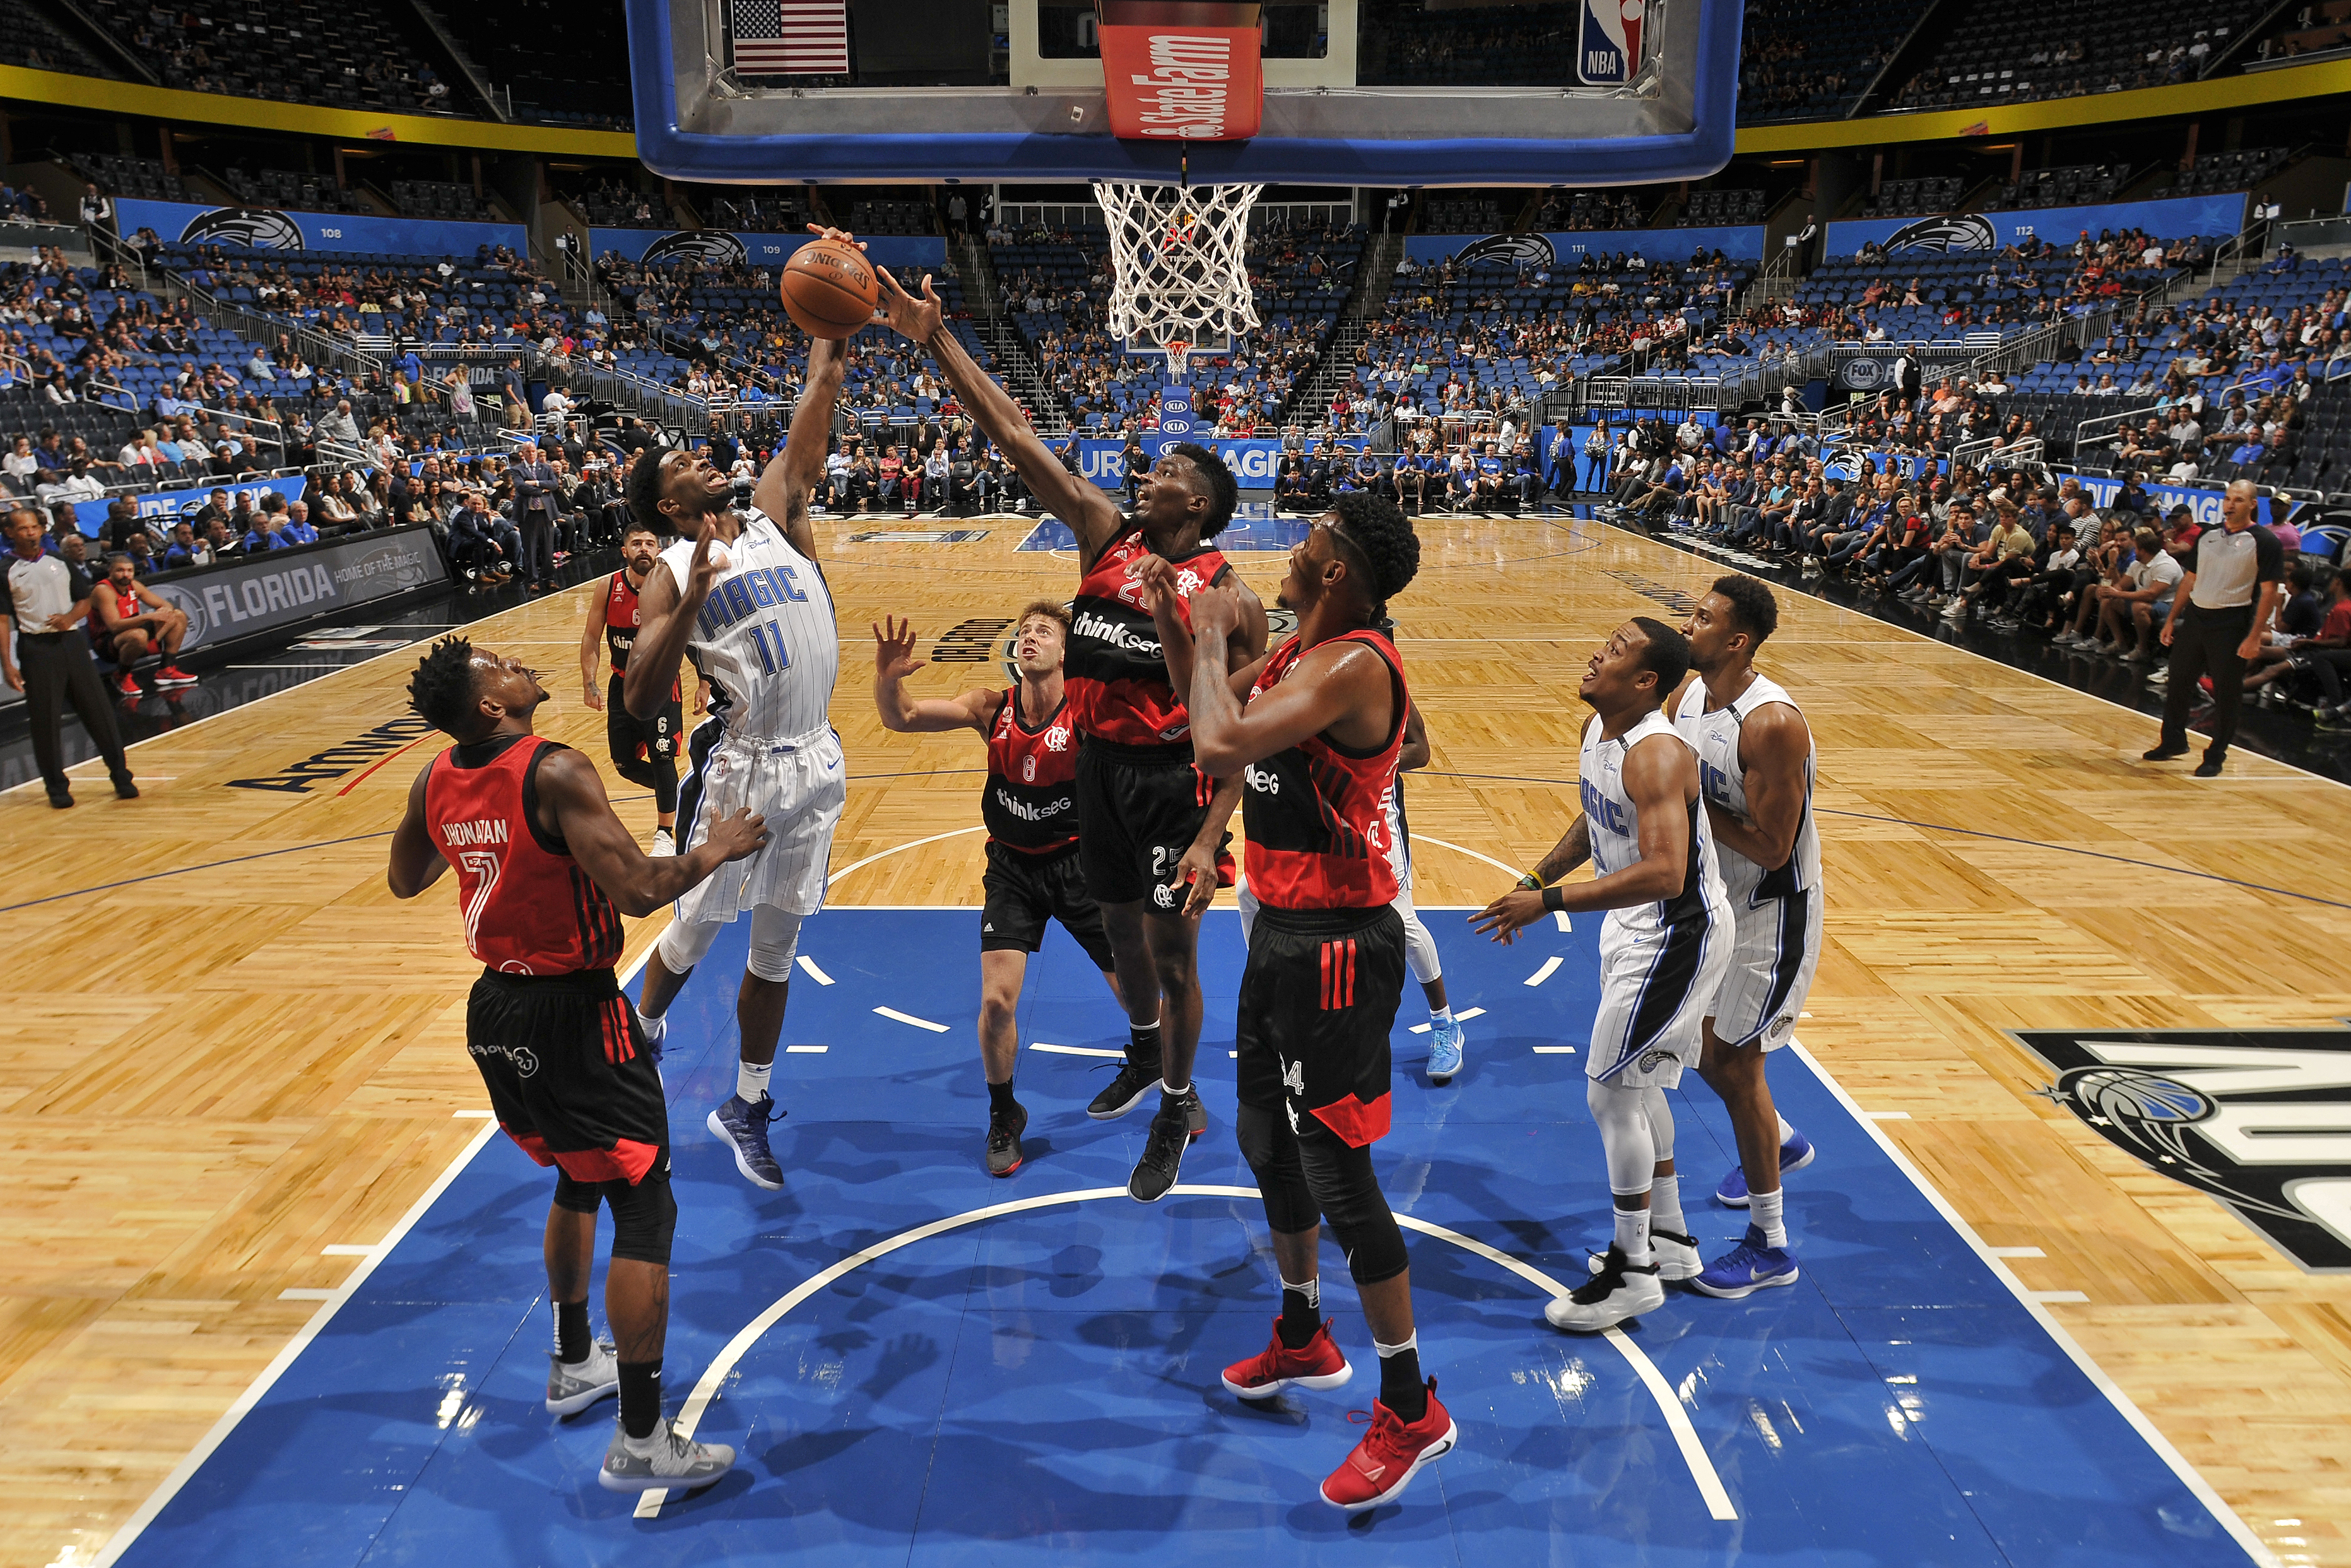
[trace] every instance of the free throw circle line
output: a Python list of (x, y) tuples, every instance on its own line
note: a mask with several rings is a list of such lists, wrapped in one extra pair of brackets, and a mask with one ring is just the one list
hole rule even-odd
[[(933, 1220), (873, 1243), (830, 1265), (775, 1301), (738, 1331), (705, 1370), (675, 1420), (678, 1430), (690, 1437), (724, 1382), (752, 1346), (799, 1303), (854, 1270), (911, 1244), (970, 1224), (1030, 1210), (1102, 1198), (1130, 1198), (1123, 1186), (1081, 1189), (1008, 1201)], [(1739, 1516), (1685, 1409), (1658, 1368), (1621, 1329), (1611, 1328), (1602, 1337), (1622, 1355), (1656, 1403), (1713, 1520), (1736, 1520)], [(1460, 1247), (1516, 1274), (1552, 1296), (1566, 1296), (1569, 1289), (1536, 1268), (1460, 1232), (1400, 1213), (1395, 1218), (1399, 1226)], [(1170, 1190), (1173, 1196), (1258, 1199), (1259, 1191), (1236, 1186), (1180, 1184)], [(666, 1490), (643, 1492), (633, 1511), (640, 1520), (658, 1517)]]

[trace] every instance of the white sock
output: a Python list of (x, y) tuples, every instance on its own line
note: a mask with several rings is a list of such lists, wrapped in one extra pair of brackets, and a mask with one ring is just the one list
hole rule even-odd
[(1619, 1207), (1614, 1210), (1614, 1241), (1628, 1263), (1646, 1267), (1653, 1262), (1650, 1237), (1651, 1215), (1649, 1208), (1629, 1209)]
[(1417, 1352), (1416, 1332), (1402, 1343), (1387, 1344), (1374, 1341), (1375, 1354), (1384, 1360), (1409, 1351)]
[(1449, 1024), (1454, 1020), (1451, 1008), (1447, 1007), (1432, 1009), (1429, 1015), (1432, 1023), (1440, 1028)]
[(1301, 1284), (1284, 1280), (1280, 1282), (1283, 1292), (1294, 1292), (1302, 1296), (1310, 1307), (1319, 1309), (1320, 1283), (1319, 1276)]
[(1686, 1235), (1687, 1228), (1682, 1212), (1678, 1196), (1678, 1174), (1654, 1177), (1651, 1190), (1650, 1228), (1653, 1233), (1659, 1230)]
[(773, 1069), (773, 1063), (758, 1064), (738, 1061), (738, 1071), (737, 1094), (747, 1103), (755, 1103), (768, 1092), (768, 1087)]
[(657, 1037), (664, 1031), (664, 1018), (647, 1014), (632, 1004), (639, 1023), (648, 1037)]
[(1762, 1231), (1766, 1244), (1774, 1248), (1785, 1248), (1788, 1239), (1783, 1217), (1783, 1190), (1776, 1189), (1769, 1193), (1750, 1193), (1750, 1221)]
[(1158, 1084), (1165, 1095), (1175, 1097), (1180, 1097), (1188, 1092), (1189, 1086), (1177, 1087), (1170, 1084), (1164, 1076)]
[(1784, 1116), (1778, 1116), (1777, 1121), (1779, 1140), (1783, 1146), (1795, 1137), (1796, 1130), (1785, 1120)]

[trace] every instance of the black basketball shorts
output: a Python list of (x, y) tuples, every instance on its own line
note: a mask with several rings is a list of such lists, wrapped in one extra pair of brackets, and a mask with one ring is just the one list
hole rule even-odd
[[(1186, 890), (1174, 885), (1181, 858), (1197, 836), (1216, 789), (1215, 780), (1193, 764), (1187, 747), (1147, 750), (1089, 739), (1082, 741), (1076, 765), (1075, 787), (1080, 834), (1080, 865), (1086, 891), (1100, 904), (1144, 901), (1152, 912), (1172, 915), (1181, 910)], [(1217, 859), (1219, 886), (1230, 886), (1234, 880), (1231, 856), (1220, 844)]]
[(983, 952), (1012, 950), (1033, 954), (1040, 948), (1048, 921), (1058, 919), (1100, 970), (1110, 971), (1115, 967), (1099, 907), (1086, 892), (1075, 846), (1059, 852), (1028, 854), (991, 840), (987, 845), (980, 948)]
[(676, 758), (683, 732), (683, 695), (674, 686), (668, 701), (651, 717), (640, 720), (629, 713), (622, 698), (623, 678), (616, 674), (609, 679), (606, 712), (609, 748), (616, 764), (624, 767), (636, 760), (641, 747), (649, 759), (655, 757)]
[(467, 1047), (490, 1094), (494, 1113), (507, 1135), (539, 1165), (558, 1166), (576, 1183), (640, 1182), (670, 1143), (665, 1098), (658, 1071), (612, 970), (607, 968), (559, 976), (527, 977), (486, 970), (471, 989), (467, 1016)]
[(1386, 1134), (1390, 1120), (1390, 1034), (1403, 990), (1406, 946), (1404, 921), (1391, 905), (1371, 909), (1293, 911), (1261, 906), (1255, 920), (1238, 1002), (1238, 1099), (1240, 1106), (1287, 1113), (1293, 1126), (1311, 1115), (1353, 1146), (1365, 1146)]

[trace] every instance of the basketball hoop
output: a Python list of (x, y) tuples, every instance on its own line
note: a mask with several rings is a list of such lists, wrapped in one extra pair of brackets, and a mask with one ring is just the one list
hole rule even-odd
[(1249, 214), (1262, 185), (1201, 186), (1098, 183), (1092, 186), (1108, 225), (1114, 274), (1108, 307), (1109, 329), (1138, 348), (1153, 344), (1167, 355), (1171, 377), (1183, 380), (1192, 345), (1236, 337), (1258, 326), (1246, 261)]

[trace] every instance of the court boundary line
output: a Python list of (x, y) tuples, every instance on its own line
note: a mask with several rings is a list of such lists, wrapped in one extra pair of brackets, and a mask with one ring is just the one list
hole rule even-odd
[(2080, 1345), (1911, 1160), (1799, 1039), (1791, 1038), (1790, 1048), (1911, 1184), (1929, 1203), (2106, 1401), (2255, 1563), (2265, 1568), (2283, 1568), (2279, 1559), (2116, 1383)]
[[(1028, 1211), (1111, 1197), (1132, 1199), (1124, 1186), (1103, 1186), (1031, 1196), (930, 1220), (872, 1243), (822, 1269), (770, 1303), (734, 1335), (705, 1367), (674, 1421), (678, 1431), (690, 1437), (744, 1355), (799, 1305), (852, 1271), (907, 1246), (968, 1226)], [(1651, 1395), (1713, 1520), (1736, 1521), (1740, 1517), (1682, 1403), (1654, 1362), (1620, 1329), (1612, 1327), (1600, 1335), (1622, 1354), (1635, 1377)], [(1450, 1228), (1400, 1213), (1395, 1217), (1399, 1226), (1448, 1242), (1507, 1269), (1556, 1298), (1569, 1295), (1570, 1289), (1529, 1264)], [(1257, 1189), (1218, 1184), (1176, 1185), (1169, 1196), (1259, 1200)], [(657, 1518), (669, 1494), (666, 1489), (643, 1492), (632, 1511), (636, 1519)]]

